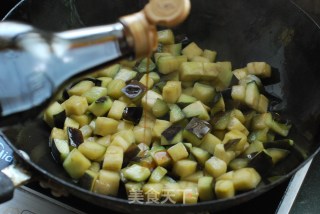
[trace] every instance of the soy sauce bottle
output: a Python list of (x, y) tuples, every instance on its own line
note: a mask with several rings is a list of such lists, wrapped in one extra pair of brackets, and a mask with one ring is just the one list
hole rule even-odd
[(78, 29), (56, 33), (49, 33), (25, 24), (13, 22), (0, 22), (0, 126), (18, 123), (37, 116), (50, 102), (56, 93), (75, 78), (82, 75), (86, 75), (91, 68), (111, 63), (117, 60), (128, 57), (135, 58), (141, 58), (150, 55), (157, 47), (157, 38), (156, 25), (171, 27), (181, 23), (187, 16), (190, 10), (190, 0), (151, 0), (142, 11), (120, 18), (118, 22), (108, 25)]

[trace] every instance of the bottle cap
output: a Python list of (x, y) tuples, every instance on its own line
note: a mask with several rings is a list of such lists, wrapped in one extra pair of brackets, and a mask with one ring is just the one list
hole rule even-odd
[(132, 38), (132, 41), (127, 41), (134, 45), (135, 57), (140, 58), (148, 56), (157, 48), (157, 34), (156, 25), (160, 25), (166, 27), (171, 27), (175, 26), (179, 24), (186, 19), (189, 13), (190, 9), (190, 0), (150, 0), (150, 2), (146, 5), (142, 11), (129, 15), (120, 18), (120, 20), (125, 26)]
[(147, 4), (143, 10), (149, 22), (155, 25), (159, 25), (167, 27), (173, 27), (179, 24), (184, 21), (187, 17), (189, 13), (190, 9), (190, 1), (188, 0), (150, 0), (149, 4)]

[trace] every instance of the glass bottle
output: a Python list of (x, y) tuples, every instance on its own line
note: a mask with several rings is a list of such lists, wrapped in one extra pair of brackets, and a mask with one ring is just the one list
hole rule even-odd
[(126, 16), (120, 18), (118, 22), (108, 25), (78, 29), (56, 33), (45, 32), (29, 25), (12, 22), (0, 22), (0, 126), (7, 125), (25, 120), (35, 116), (46, 107), (55, 93), (74, 78), (78, 76), (87, 74), (88, 70), (97, 66), (110, 63), (116, 60), (127, 57), (141, 58), (149, 55), (157, 48), (157, 38), (156, 25), (160, 25), (168, 27), (174, 26), (182, 22), (188, 15), (190, 8), (190, 4), (189, 0), (151, 0), (142, 11)]

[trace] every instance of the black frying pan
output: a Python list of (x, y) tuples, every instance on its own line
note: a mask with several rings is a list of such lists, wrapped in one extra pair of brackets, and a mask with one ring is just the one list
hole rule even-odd
[[(94, 204), (121, 212), (134, 213), (194, 213), (206, 211), (216, 211), (242, 203), (258, 196), (275, 187), (287, 179), (309, 159), (319, 151), (320, 138), (320, 31), (316, 24), (292, 2), (285, 0), (268, 0), (264, 1), (248, 0), (229, 1), (221, 0), (193, 0), (191, 15), (185, 23), (174, 30), (178, 33), (185, 33), (202, 47), (216, 50), (218, 54), (218, 60), (231, 60), (235, 68), (242, 67), (251, 61), (266, 61), (279, 72), (280, 82), (272, 84), (266, 87), (267, 91), (283, 101), (276, 106), (282, 114), (292, 121), (293, 125), (289, 137), (295, 140), (296, 146), (306, 156), (305, 160), (292, 157), (278, 166), (274, 171), (275, 175), (280, 176), (278, 180), (268, 183), (264, 183), (254, 190), (240, 194), (233, 198), (203, 202), (193, 205), (172, 204), (168, 205), (151, 204), (147, 205), (131, 204), (125, 199), (100, 195), (90, 192), (75, 185), (62, 168), (53, 161), (48, 146), (49, 130), (40, 119), (28, 122), (15, 134), (6, 134), (11, 141), (11, 145), (19, 158), (36, 174), (56, 182), (64, 187), (72, 194)], [(143, 7), (145, 1), (125, 0), (112, 1), (102, 0), (54, 0), (30, 0), (21, 5), (9, 15), (7, 19), (24, 21), (43, 29), (57, 31), (91, 25), (105, 24), (113, 22), (120, 16), (137, 11)], [(30, 156), (30, 160), (23, 158), (17, 150), (23, 150)]]

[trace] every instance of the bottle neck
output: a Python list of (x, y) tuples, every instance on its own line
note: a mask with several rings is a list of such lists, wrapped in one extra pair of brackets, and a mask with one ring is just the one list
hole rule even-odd
[(72, 76), (79, 75), (79, 72), (85, 71), (96, 66), (110, 62), (125, 56), (133, 55), (133, 42), (130, 36), (125, 31), (125, 27), (120, 23), (116, 23), (114, 24), (73, 30), (55, 34), (55, 38), (58, 42), (54, 42), (55, 56), (51, 59), (52, 69), (48, 69), (48, 75), (50, 79), (54, 80), (55, 87), (57, 87)]

